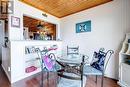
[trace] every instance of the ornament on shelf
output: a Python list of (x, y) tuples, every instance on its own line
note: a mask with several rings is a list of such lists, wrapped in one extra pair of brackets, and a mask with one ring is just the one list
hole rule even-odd
[(127, 33), (125, 37), (125, 40), (124, 40), (122, 48), (120, 52), (123, 53), (130, 54), (130, 43), (129, 45), (130, 39), (130, 33)]

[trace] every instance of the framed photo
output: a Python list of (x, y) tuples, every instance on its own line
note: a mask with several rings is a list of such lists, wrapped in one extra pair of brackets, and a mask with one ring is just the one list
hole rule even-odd
[(0, 3), (0, 7), (1, 5), (0, 10), (1, 14), (12, 14), (13, 12), (14, 6), (14, 2), (13, 1), (1, 0)]
[(11, 17), (11, 26), (14, 27), (20, 28), (20, 18), (12, 16)]
[(91, 20), (87, 21), (79, 23), (76, 24), (76, 33), (89, 32), (91, 32)]
[(7, 14), (8, 10), (7, 5), (8, 5), (7, 1), (1, 1), (0, 6), (1, 4), (0, 11), (2, 14)]

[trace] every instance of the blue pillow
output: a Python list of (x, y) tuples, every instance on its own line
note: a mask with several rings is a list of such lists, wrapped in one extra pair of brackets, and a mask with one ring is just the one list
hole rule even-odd
[(105, 57), (106, 57), (106, 53), (105, 53), (101, 51), (97, 52), (94, 52), (94, 59), (97, 61), (95, 61), (90, 65), (93, 67), (97, 69), (98, 70), (103, 71), (104, 67)]

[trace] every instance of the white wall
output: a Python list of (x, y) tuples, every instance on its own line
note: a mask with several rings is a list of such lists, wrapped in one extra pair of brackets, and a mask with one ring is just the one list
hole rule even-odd
[[(122, 42), (124, 40), (125, 34), (126, 33), (130, 32), (130, 9), (130, 0), (115, 0), (106, 4), (95, 7), (78, 13), (65, 17), (61, 19), (61, 33), (63, 41), (64, 49), (65, 51), (66, 45), (79, 45), (80, 49), (80, 52), (84, 53), (91, 57), (94, 51), (100, 48), (100, 47), (104, 47), (106, 49), (111, 49), (115, 51), (114, 55), (111, 59), (108, 66), (106, 74), (109, 77), (118, 79), (118, 63), (119, 57), (118, 59), (118, 54), (121, 48)], [(87, 20), (91, 20), (92, 24), (92, 28), (91, 32), (79, 33), (75, 33), (75, 24), (80, 22), (87, 21)]]
[[(30, 16), (34, 18), (35, 18), (46, 21), (52, 23), (56, 24), (58, 28), (57, 31), (58, 31), (57, 36), (57, 38), (60, 38), (60, 32), (59, 34), (60, 30), (59, 31), (60, 26), (59, 23), (60, 23), (59, 19), (51, 15), (47, 14), (49, 16), (47, 17), (42, 16), (42, 13), (46, 13), (42, 11), (28, 5), (23, 3), (18, 0), (13, 0), (14, 2), (14, 13), (9, 15), (9, 39), (12, 40), (23, 40), (23, 15)], [(11, 27), (11, 16), (17, 17), (20, 18), (20, 28)]]

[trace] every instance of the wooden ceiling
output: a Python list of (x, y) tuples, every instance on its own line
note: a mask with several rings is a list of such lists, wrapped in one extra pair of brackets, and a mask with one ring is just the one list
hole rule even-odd
[(109, 2), (114, 0), (19, 0), (25, 3), (41, 10), (45, 12), (60, 18), (67, 16), (71, 14), (73, 14), (77, 12), (79, 12), (93, 7)]
[(38, 25), (40, 21), (41, 25), (44, 25), (47, 29), (51, 29), (55, 28), (56, 25), (51, 23), (39, 20), (29, 17), (25, 16), (23, 18), (24, 27), (28, 27), (30, 29), (28, 30), (32, 32), (36, 32), (40, 29), (37, 29), (37, 25)]
[[(2, 10), (3, 8), (5, 12), (4, 6), (5, 8), (6, 6), (5, 5), (7, 4), (4, 3), (3, 5), (2, 2), (0, 1), (0, 18), (1, 20), (5, 20), (8, 19), (8, 14), (4, 14), (3, 15)], [(9, 0), (1, 0), (5, 2), (8, 3)]]

